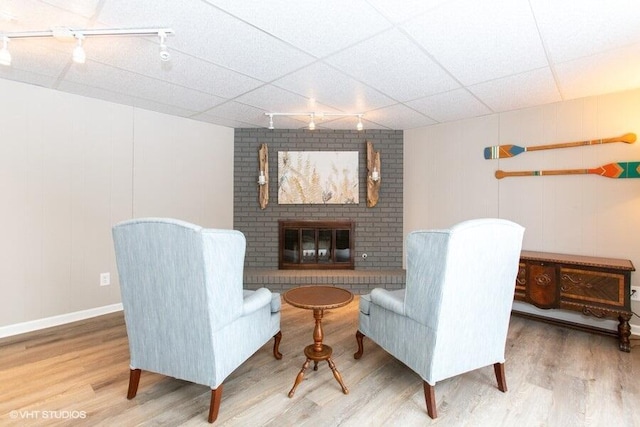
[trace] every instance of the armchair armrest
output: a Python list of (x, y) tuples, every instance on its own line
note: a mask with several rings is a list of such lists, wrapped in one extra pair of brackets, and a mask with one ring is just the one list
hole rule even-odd
[(374, 288), (371, 293), (371, 302), (384, 308), (400, 315), (406, 315), (404, 302), (405, 298), (405, 289), (390, 291), (380, 288)]
[(244, 291), (243, 307), (242, 312), (242, 316), (252, 313), (265, 306), (270, 306), (272, 299), (272, 293), (268, 289), (264, 288), (260, 288), (255, 291)]

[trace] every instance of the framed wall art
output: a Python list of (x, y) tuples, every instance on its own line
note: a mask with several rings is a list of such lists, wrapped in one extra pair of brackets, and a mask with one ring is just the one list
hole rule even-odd
[(358, 151), (279, 151), (278, 156), (278, 204), (359, 204)]

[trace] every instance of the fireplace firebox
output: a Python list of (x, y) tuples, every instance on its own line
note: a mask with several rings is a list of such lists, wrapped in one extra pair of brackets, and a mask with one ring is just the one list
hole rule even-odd
[(279, 269), (354, 269), (355, 237), (354, 233), (355, 223), (350, 220), (279, 220)]

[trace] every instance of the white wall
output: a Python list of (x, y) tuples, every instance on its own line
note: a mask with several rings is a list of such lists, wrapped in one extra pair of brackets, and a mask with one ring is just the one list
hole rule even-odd
[[(40, 320), (115, 305), (121, 302), (111, 236), (111, 226), (121, 220), (142, 216), (171, 216), (209, 227), (233, 228), (233, 129), (198, 122), (0, 79), (0, 236), (0, 336), (17, 325), (36, 324)], [(99, 287), (99, 274), (110, 271), (112, 286)]]
[[(629, 259), (640, 269), (640, 190), (640, 179), (613, 179), (590, 175), (494, 178), (494, 170), (501, 169), (506, 171), (592, 168), (612, 162), (640, 161), (640, 141), (634, 144), (616, 143), (604, 145), (529, 152), (508, 159), (484, 160), (483, 149), (488, 146), (507, 144), (526, 146), (612, 137), (630, 132), (640, 135), (640, 90), (632, 91), (565, 102), (406, 131), (404, 141), (404, 233), (417, 229), (446, 227), (462, 220), (479, 217), (499, 217), (511, 220), (526, 226), (523, 249)], [(640, 286), (640, 272), (632, 273), (632, 286)], [(635, 332), (639, 331), (640, 319), (634, 316), (631, 321)], [(640, 312), (640, 303), (631, 303), (634, 312)]]

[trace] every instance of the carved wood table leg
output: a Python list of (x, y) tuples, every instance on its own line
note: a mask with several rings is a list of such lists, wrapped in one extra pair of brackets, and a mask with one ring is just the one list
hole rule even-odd
[(620, 314), (619, 317), (618, 333), (619, 335), (619, 350), (626, 352), (630, 352), (630, 341), (631, 329), (629, 323), (630, 318), (631, 320), (631, 314)]
[(304, 375), (305, 372), (308, 367), (311, 360), (307, 358), (303, 365), (301, 370), (296, 377), (294, 384), (292, 388), (288, 394), (288, 397), (291, 398), (293, 397), (296, 389), (303, 379)]
[(338, 371), (335, 365), (335, 364), (331, 358), (330, 357), (327, 361), (331, 370), (332, 370), (334, 376), (340, 385), (344, 394), (348, 394), (349, 392), (342, 379), (341, 375)]

